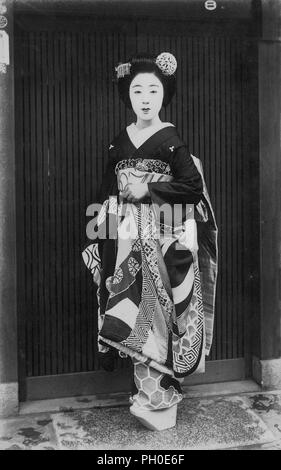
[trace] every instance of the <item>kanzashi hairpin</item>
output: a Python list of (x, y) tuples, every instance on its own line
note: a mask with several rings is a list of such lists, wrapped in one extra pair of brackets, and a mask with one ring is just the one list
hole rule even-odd
[[(163, 74), (164, 75), (169, 76), (173, 75), (176, 71), (177, 67), (177, 63), (176, 59), (173, 54), (172, 54), (168, 52), (165, 52), (161, 53), (156, 57), (155, 62), (158, 67)], [(130, 71), (132, 64), (129, 62), (125, 63), (121, 63), (116, 67), (115, 68), (117, 79), (125, 77), (125, 76), (130, 74)]]
[(131, 64), (129, 63), (121, 63), (123, 64), (119, 64), (115, 69), (117, 75), (117, 79), (122, 78), (126, 75), (129, 75), (130, 73)]
[(168, 52), (164, 52), (160, 54), (156, 58), (155, 62), (163, 74), (168, 76), (173, 75), (176, 71), (177, 67), (177, 63), (176, 59), (173, 54), (172, 54)]

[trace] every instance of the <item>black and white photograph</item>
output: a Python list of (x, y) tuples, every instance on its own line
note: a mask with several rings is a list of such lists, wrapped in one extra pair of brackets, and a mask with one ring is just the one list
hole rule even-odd
[(187, 451), (281, 450), (281, 0), (0, 0), (0, 450), (94, 450), (93, 464), (134, 468), (140, 465), (188, 465)]

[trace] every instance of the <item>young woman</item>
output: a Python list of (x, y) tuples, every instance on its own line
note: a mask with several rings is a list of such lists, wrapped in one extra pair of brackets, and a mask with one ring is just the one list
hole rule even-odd
[[(202, 368), (205, 356), (210, 350), (212, 338), (214, 305), (214, 292), (216, 277), (216, 226), (199, 162), (191, 154), (172, 123), (160, 121), (159, 113), (162, 107), (167, 107), (175, 92), (177, 61), (171, 53), (163, 52), (156, 57), (138, 56), (123, 64), (119, 64), (116, 71), (119, 94), (126, 106), (135, 112), (135, 121), (126, 127), (110, 144), (108, 163), (101, 189), (99, 201), (102, 205), (97, 220), (99, 238), (84, 250), (83, 257), (98, 286), (99, 308), (99, 345), (103, 367), (112, 371), (115, 353), (133, 359), (135, 388), (132, 394), (130, 412), (149, 428), (159, 430), (174, 426), (176, 422), (177, 405), (182, 399), (181, 382), (184, 377)], [(198, 259), (197, 226), (201, 241), (201, 259)], [(199, 268), (204, 278), (203, 301)]]

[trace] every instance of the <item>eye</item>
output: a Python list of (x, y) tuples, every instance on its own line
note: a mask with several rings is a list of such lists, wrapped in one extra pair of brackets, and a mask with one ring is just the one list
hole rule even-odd
[(151, 90), (151, 93), (157, 93), (157, 90)]
[(135, 93), (133, 94), (140, 94), (142, 92), (138, 90), (137, 90), (133, 92)]

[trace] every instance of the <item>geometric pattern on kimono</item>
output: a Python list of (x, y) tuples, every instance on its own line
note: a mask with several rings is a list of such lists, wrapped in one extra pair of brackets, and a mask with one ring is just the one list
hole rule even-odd
[(212, 206), (204, 178), (202, 163), (197, 157), (191, 155), (196, 166), (201, 176), (203, 183), (203, 193), (201, 201), (195, 210), (195, 218), (197, 222), (198, 238), (198, 247), (199, 245), (198, 257), (200, 269), (202, 297), (205, 323), (205, 352), (208, 356), (212, 344), (214, 324), (215, 301), (216, 287), (218, 271), (218, 230)]

